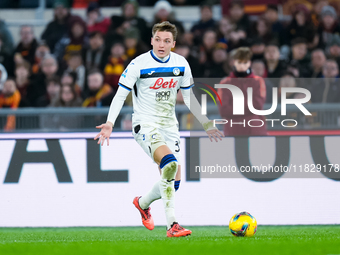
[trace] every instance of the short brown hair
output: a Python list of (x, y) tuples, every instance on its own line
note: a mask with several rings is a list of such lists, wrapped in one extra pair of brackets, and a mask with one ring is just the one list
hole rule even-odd
[(60, 78), (58, 76), (54, 76), (50, 78), (47, 78), (46, 81), (46, 86), (47, 86), (51, 83), (59, 84), (60, 87), (61, 85)]
[(103, 74), (101, 70), (97, 68), (93, 68), (88, 71), (88, 75), (86, 76), (89, 76), (95, 74), (100, 74), (103, 78)]
[(82, 56), (80, 52), (78, 51), (70, 51), (69, 54), (69, 58), (74, 57), (78, 57), (82, 58)]
[(253, 55), (250, 49), (251, 48), (245, 47), (241, 47), (234, 50), (231, 55), (233, 59), (234, 60), (238, 60), (242, 62), (246, 62), (251, 60)]
[(164, 32), (162, 31), (170, 32), (172, 33), (174, 41), (176, 40), (177, 34), (177, 30), (176, 26), (167, 21), (163, 21), (165, 22), (155, 24), (152, 29), (152, 33), (153, 37), (155, 35), (157, 31), (159, 31)]
[(230, 9), (236, 6), (240, 7), (240, 8), (244, 9), (244, 4), (242, 0), (234, 0), (230, 2), (228, 8)]

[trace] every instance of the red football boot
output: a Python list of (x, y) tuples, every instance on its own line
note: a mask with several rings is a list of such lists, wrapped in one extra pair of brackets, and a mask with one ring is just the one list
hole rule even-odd
[(134, 198), (133, 203), (135, 206), (139, 211), (141, 213), (142, 221), (143, 224), (147, 229), (152, 230), (154, 229), (154, 222), (150, 212), (151, 208), (145, 209), (144, 210), (140, 207), (139, 202), (140, 196)]
[(192, 231), (184, 228), (180, 226), (177, 222), (174, 222), (170, 229), (168, 230), (167, 231), (167, 237), (179, 237), (191, 235)]

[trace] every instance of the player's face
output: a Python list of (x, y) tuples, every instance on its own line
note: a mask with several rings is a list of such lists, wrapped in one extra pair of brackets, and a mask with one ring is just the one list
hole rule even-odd
[(234, 65), (237, 71), (240, 72), (244, 72), (248, 70), (248, 69), (251, 65), (251, 61), (246, 61), (234, 60)]
[(153, 51), (156, 55), (157, 57), (162, 58), (168, 56), (172, 48), (174, 48), (176, 43), (173, 39), (173, 36), (171, 32), (165, 31), (157, 31), (153, 37), (151, 39), (151, 44), (153, 47)]

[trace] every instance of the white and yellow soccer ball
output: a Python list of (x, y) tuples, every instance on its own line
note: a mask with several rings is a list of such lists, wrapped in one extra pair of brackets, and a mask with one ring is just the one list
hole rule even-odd
[(253, 236), (256, 232), (257, 228), (257, 224), (256, 220), (252, 215), (247, 212), (242, 212), (234, 215), (230, 220), (229, 224), (229, 228), (231, 232), (234, 236), (239, 236), (244, 237), (244, 236), (248, 237)]

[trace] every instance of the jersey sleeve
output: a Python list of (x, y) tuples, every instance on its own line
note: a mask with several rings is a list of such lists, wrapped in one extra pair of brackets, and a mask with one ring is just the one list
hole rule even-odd
[(193, 79), (190, 66), (189, 65), (188, 63), (184, 58), (185, 62), (185, 67), (184, 74), (181, 81), (180, 85), (180, 89), (189, 89), (194, 86)]
[(111, 122), (114, 127), (114, 125), (116, 120), (123, 106), (125, 100), (127, 96), (130, 92), (123, 88), (124, 87), (119, 87), (111, 103), (108, 116), (107, 121)]
[(134, 60), (132, 60), (121, 75), (119, 80), (118, 85), (124, 88), (129, 91), (131, 91), (133, 87), (140, 75), (140, 71), (137, 65), (136, 60), (135, 58)]

